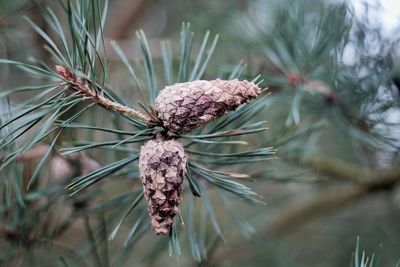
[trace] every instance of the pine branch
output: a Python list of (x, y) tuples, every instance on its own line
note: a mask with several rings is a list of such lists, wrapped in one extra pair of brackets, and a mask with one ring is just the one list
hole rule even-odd
[[(45, 127), (41, 128), (25, 146), (12, 153), (10, 159), (16, 158), (58, 128), (79, 128), (109, 132), (118, 136), (118, 140), (106, 141), (95, 141), (83, 142), (79, 139), (73, 142), (70, 148), (59, 148), (65, 154), (96, 148), (106, 148), (115, 152), (123, 150), (130, 154), (120, 160), (75, 177), (67, 187), (73, 195), (91, 186), (114, 173), (125, 175), (132, 162), (139, 158), (139, 174), (144, 187), (144, 197), (149, 203), (149, 211), (152, 218), (152, 225), (156, 233), (169, 234), (171, 247), (175, 254), (180, 254), (178, 230), (174, 225), (174, 216), (180, 214), (178, 207), (180, 200), (187, 166), (197, 175), (232, 195), (253, 203), (259, 203), (259, 196), (248, 187), (240, 183), (238, 179), (249, 176), (236, 172), (225, 172), (209, 169), (210, 164), (218, 167), (246, 162), (256, 162), (270, 158), (274, 152), (271, 148), (249, 150), (242, 152), (233, 147), (226, 146), (223, 150), (213, 145), (214, 149), (205, 151), (214, 152), (211, 156), (219, 160), (207, 164), (207, 168), (197, 164), (195, 160), (186, 166), (185, 139), (194, 144), (191, 155), (200, 161), (210, 155), (199, 152), (203, 145), (218, 144), (230, 145), (235, 144), (247, 144), (244, 140), (231, 141), (232, 137), (252, 134), (266, 130), (262, 122), (248, 124), (249, 120), (261, 111), (263, 106), (261, 101), (265, 95), (257, 84), (258, 77), (251, 81), (236, 79), (241, 65), (229, 74), (230, 80), (215, 79), (210, 81), (204, 79), (207, 66), (210, 61), (218, 39), (218, 34), (209, 42), (210, 32), (206, 33), (197, 55), (193, 57), (193, 47), (194, 39), (188, 23), (183, 25), (181, 35), (181, 55), (178, 72), (174, 68), (172, 53), (166, 45), (163, 50), (164, 84), (158, 75), (157, 66), (153, 61), (147, 40), (142, 30), (137, 34), (143, 59), (141, 66), (146, 78), (146, 84), (142, 81), (118, 45), (112, 45), (129, 71), (137, 88), (141, 91), (143, 98), (143, 112), (129, 107), (128, 102), (107, 87), (108, 79), (107, 57), (101, 58), (99, 51), (107, 7), (98, 15), (89, 16), (84, 9), (95, 13), (98, 3), (94, 0), (86, 6), (79, 2), (73, 7), (70, 2), (64, 8), (68, 15), (72, 46), (68, 42), (60, 23), (52, 11), (48, 20), (56, 34), (61, 40), (61, 46), (57, 46), (57, 42), (30, 20), (31, 27), (45, 39), (49, 50), (56, 61), (55, 68), (47, 65), (43, 67), (7, 60), (0, 60), (0, 63), (12, 64), (37, 77), (49, 77), (58, 83), (29, 102), (30, 106), (7, 121), (3, 128), (28, 115), (35, 115), (27, 118), (30, 124), (38, 123), (36, 117), (43, 119), (48, 115), (52, 118), (42, 123)], [(77, 126), (74, 122), (82, 113), (95, 104), (116, 112), (116, 118), (121, 119), (125, 116), (138, 131), (125, 131), (119, 122), (111, 128), (103, 128), (88, 124)], [(223, 236), (213, 205), (207, 195), (198, 185), (196, 179), (191, 179), (192, 188), (199, 197), (204, 192), (203, 205), (216, 234)], [(142, 235), (142, 229), (147, 229), (144, 215), (132, 227), (126, 242), (132, 244)], [(94, 103), (83, 109), (72, 110), (72, 115), (66, 119), (61, 115), (85, 99)], [(124, 217), (134, 215), (131, 210), (137, 215), (139, 211), (138, 206), (141, 197), (131, 205), (130, 211), (121, 219), (119, 226), (124, 222)], [(140, 152), (125, 146), (129, 143), (143, 143)], [(19, 135), (5, 140), (7, 145), (18, 139)], [(258, 101), (242, 106), (257, 96)], [(42, 166), (47, 158), (46, 154), (38, 165)], [(21, 89), (10, 93), (23, 93), (26, 89)], [(112, 232), (113, 237), (118, 231), (118, 225)], [(157, 141), (152, 150), (148, 147)], [(100, 23), (93, 22), (91, 27), (90, 18)], [(160, 92), (159, 88), (170, 85)], [(29, 91), (38, 89), (32, 86)], [(60, 87), (64, 90), (55, 93)], [(94, 235), (88, 239), (96, 240)], [(130, 135), (125, 140), (123, 135)], [(181, 152), (177, 157), (174, 152)], [(203, 237), (200, 243), (205, 243)], [(158, 173), (153, 170), (159, 168)]]
[[(285, 209), (285, 212), (280, 212), (278, 216), (268, 222), (265, 231), (269, 233), (287, 233), (291, 231), (318, 216), (327, 214), (347, 205), (352, 204), (356, 201), (376, 192), (390, 192), (400, 181), (400, 168), (396, 168), (386, 171), (378, 171), (362, 180), (358, 179), (356, 184), (327, 190), (321, 193), (309, 200), (307, 200), (302, 203), (297, 200), (294, 203), (291, 207)], [(332, 173), (334, 172), (338, 173), (341, 171), (333, 170), (328, 170)], [(345, 176), (348, 170), (347, 168), (344, 172)], [(327, 170), (326, 165), (324, 170)]]
[(107, 99), (101, 91), (99, 92), (91, 88), (90, 87), (88, 82), (81, 78), (76, 77), (68, 70), (64, 67), (56, 65), (56, 69), (59, 74), (68, 81), (68, 85), (82, 94), (85, 98), (89, 99), (102, 106), (106, 108), (126, 115), (135, 117), (146, 122), (151, 123), (155, 122), (153, 118), (139, 111), (116, 102)]
[(16, 229), (10, 227), (0, 222), (0, 235), (3, 235), (7, 241), (13, 242), (17, 241), (28, 246), (32, 245), (33, 243), (45, 246), (50, 245), (58, 249), (72, 257), (75, 261), (83, 266), (87, 267), (91, 266), (86, 263), (83, 257), (76, 252), (74, 248), (64, 243), (59, 242), (55, 240), (44, 239), (33, 235), (25, 233)]
[(365, 195), (366, 191), (363, 187), (353, 186), (347, 186), (325, 190), (313, 198), (302, 201), (296, 200), (287, 207), (279, 212), (279, 214), (271, 219), (264, 228), (264, 232), (270, 234), (287, 234), (315, 218), (318, 217), (329, 214), (339, 209), (351, 204)]
[[(368, 176), (362, 182), (358, 180), (355, 184), (332, 188), (320, 193), (315, 197), (301, 201), (295, 199), (292, 204), (285, 208), (284, 212), (280, 209), (276, 216), (269, 220), (264, 227), (262, 231), (258, 231), (258, 236), (262, 237), (273, 234), (286, 234), (294, 230), (317, 217), (325, 215), (333, 212), (348, 205), (352, 205), (356, 202), (372, 194), (379, 192), (390, 192), (396, 185), (400, 183), (400, 167), (394, 167), (393, 169), (382, 171), (377, 171)], [(228, 257), (232, 260), (239, 259), (245, 255), (247, 255), (246, 251), (253, 249), (249, 242), (243, 245), (235, 247), (235, 249), (225, 250), (217, 252), (214, 257), (208, 260), (208, 265), (212, 266), (213, 263), (218, 262), (222, 259)], [(342, 179), (346, 179), (350, 169), (355, 171), (355, 166), (350, 167), (346, 164), (346, 168), (342, 172), (344, 176)], [(331, 169), (325, 165), (324, 171), (338, 175), (341, 170)], [(334, 168), (338, 165), (330, 165)]]

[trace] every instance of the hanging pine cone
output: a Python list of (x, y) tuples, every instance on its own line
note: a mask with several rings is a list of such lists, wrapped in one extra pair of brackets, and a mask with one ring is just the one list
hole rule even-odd
[(215, 119), (235, 109), (240, 105), (256, 97), (261, 93), (261, 89), (253, 83), (246, 81), (240, 81), (236, 79), (234, 80), (213, 80), (211, 81), (201, 80), (183, 83), (178, 83), (171, 85), (162, 90), (156, 99), (156, 106), (159, 118), (163, 121), (165, 127), (172, 132), (181, 133), (186, 133)]
[(140, 154), (139, 165), (139, 169), (140, 175), (143, 185), (145, 199), (148, 201), (148, 209), (149, 213), (152, 218), (151, 227), (157, 234), (167, 234), (173, 223), (173, 219), (178, 212), (178, 206), (181, 200), (181, 196), (183, 181), (186, 171), (187, 156), (185, 154), (184, 149), (182, 144), (175, 140), (167, 140), (159, 136), (157, 136), (142, 146)]
[[(159, 117), (163, 122), (164, 127), (175, 133), (186, 133), (223, 115), (256, 97), (261, 93), (261, 89), (253, 83), (246, 81), (240, 81), (236, 79), (228, 81), (220, 80), (207, 81), (203, 80), (184, 83), (177, 83), (162, 90), (156, 99), (156, 109)], [(173, 219), (178, 212), (178, 206), (181, 200), (182, 185), (186, 170), (187, 157), (182, 144), (177, 141), (159, 135), (142, 146), (139, 161), (139, 170), (144, 190), (144, 195), (148, 203), (148, 211), (152, 218), (151, 227), (157, 234), (167, 234), (173, 223)]]

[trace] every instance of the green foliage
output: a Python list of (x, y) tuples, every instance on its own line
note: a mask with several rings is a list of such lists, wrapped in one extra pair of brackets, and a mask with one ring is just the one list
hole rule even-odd
[[(324, 214), (361, 200), (367, 201), (382, 195), (389, 196), (382, 206), (396, 210), (399, 154), (398, 123), (392, 116), (400, 109), (395, 81), (399, 74), (392, 57), (399, 38), (386, 38), (373, 22), (358, 17), (348, 3), (339, 4), (304, 0), (275, 2), (267, 0), (231, 1), (157, 2), (157, 8), (145, 0), (147, 9), (163, 8), (169, 14), (165, 34), (172, 28), (171, 21), (186, 19), (193, 23), (183, 23), (178, 38), (158, 41), (150, 26), (148, 36), (141, 30), (136, 31), (136, 51), (124, 46), (124, 40), (111, 41), (111, 50), (105, 37), (109, 2), (97, 0), (60, 1), (47, 9), (42, 2), (33, 5), (41, 18), (25, 18), (26, 22), (40, 39), (49, 58), (34, 58), (35, 48), (19, 53), (16, 59), (0, 59), (6, 86), (0, 93), (0, 188), (0, 248), (6, 247), (0, 255), (0, 265), (8, 265), (20, 257), (22, 266), (28, 262), (33, 266), (122, 266), (132, 255), (144, 258), (142, 264), (166, 263), (163, 256), (179, 256), (185, 266), (188, 262), (185, 256), (191, 254), (195, 266), (250, 265), (257, 261), (277, 266), (302, 266), (301, 252), (292, 251), (295, 246), (315, 249), (330, 236), (341, 238), (339, 227), (322, 236), (317, 230), (322, 227), (331, 227), (337, 214), (324, 221), (315, 220), (312, 233), (300, 227), (320, 213)], [(186, 194), (174, 227), (166, 239), (148, 234), (149, 222), (136, 164), (142, 144), (164, 130), (154, 112), (154, 100), (160, 90), (173, 83), (216, 78), (228, 79), (246, 78), (268, 89), (256, 100), (189, 134), (170, 134), (182, 142), (189, 156)], [(98, 107), (70, 88), (75, 86), (55, 69), (55, 64), (64, 67), (76, 77), (86, 82), (88, 87), (107, 99), (141, 111), (153, 119), (153, 123)], [(324, 266), (334, 266), (347, 261), (351, 245), (343, 238), (340, 243), (309, 260), (313, 265), (321, 256)], [(367, 225), (389, 222), (380, 219), (380, 213), (372, 209), (367, 220), (349, 225), (345, 233), (351, 241)], [(26, 10), (32, 7), (26, 0), (0, 6), (9, 22), (15, 11), (30, 16)], [(379, 261), (360, 252), (358, 241), (353, 260), (354, 267), (376, 267)], [(74, 166), (73, 172), (59, 183), (53, 176), (55, 159)], [(31, 172), (22, 158), (41, 144), (45, 150), (33, 164)], [(71, 247), (61, 242), (76, 225), (81, 229), (73, 239), (79, 243)], [(94, 168), (86, 168), (77, 156), (102, 162)], [(220, 36), (207, 31), (200, 37), (192, 32), (192, 28), (219, 30)], [(293, 238), (285, 225), (300, 229), (298, 239)], [(368, 238), (393, 234), (384, 225), (382, 231)], [(6, 26), (0, 25), (2, 36), (14, 36)], [(17, 88), (7, 79), (7, 74), (18, 77)], [(232, 252), (226, 255), (220, 244), (230, 244)], [(11, 42), (4, 38), (7, 58)], [(353, 190), (358, 193), (348, 199), (342, 197)], [(353, 216), (358, 217), (357, 207), (350, 206)], [(177, 6), (187, 11), (176, 16)], [(281, 248), (279, 242), (291, 243), (287, 248)], [(281, 226), (285, 234), (278, 235)]]
[[(368, 257), (365, 252), (365, 251), (360, 252), (360, 240), (358, 236), (357, 239), (356, 246), (354, 254), (354, 259), (352, 259), (352, 263), (351, 266), (358, 267), (375, 267), (380, 266), (379, 257), (376, 257), (379, 259), (376, 259), (375, 254), (372, 254), (371, 257)], [(395, 266), (396, 267), (398, 267), (400, 264), (400, 259)], [(361, 256), (360, 254), (361, 252)]]
[[(10, 117), (0, 128), (17, 125), (10, 135), (1, 140), (2, 148), (8, 146), (34, 128), (26, 143), (5, 156), (1, 166), (4, 169), (21, 155), (29, 151), (37, 144), (44, 141), (50, 141), (48, 149), (41, 159), (28, 184), (28, 190), (36, 182), (44, 165), (53, 151), (63, 156), (94, 149), (101, 149), (123, 154), (122, 159), (105, 165), (86, 174), (73, 178), (66, 187), (70, 197), (75, 197), (111, 175), (118, 177), (134, 171), (132, 169), (124, 170), (139, 158), (138, 147), (129, 145), (149, 140), (156, 133), (163, 130), (161, 126), (147, 124), (139, 119), (116, 113), (119, 121), (131, 129), (126, 131), (122, 127), (108, 128), (76, 122), (81, 117), (88, 113), (94, 104), (82, 105), (82, 95), (78, 92), (72, 92), (67, 88), (71, 82), (49, 65), (37, 61), (31, 64), (3, 59), (0, 63), (14, 65), (38, 79), (44, 80), (43, 85), (21, 88), (3, 93), (3, 97), (35, 91), (42, 91), (39, 95), (11, 110), (6, 114)], [(241, 179), (243, 174), (211, 170), (203, 166), (204, 164), (220, 168), (229, 164), (255, 163), (264, 160), (270, 159), (275, 152), (272, 148), (257, 148), (253, 150), (242, 151), (237, 147), (248, 143), (231, 138), (265, 131), (264, 122), (248, 123), (248, 120), (262, 109), (262, 99), (240, 109), (191, 135), (174, 136), (184, 140), (189, 153), (193, 155), (189, 161), (190, 174), (188, 179), (194, 196), (202, 196), (209, 219), (216, 233), (223, 239), (222, 231), (207, 192), (208, 188), (199, 178), (235, 196), (251, 202), (261, 203), (257, 195), (248, 187), (232, 179)], [(101, 9), (99, 1), (77, 2), (76, 6), (69, 1), (62, 6), (68, 20), (68, 28), (64, 30), (59, 19), (50, 8), (44, 18), (58, 39), (54, 39), (28, 18), (29, 25), (47, 42), (45, 48), (51, 55), (55, 65), (63, 66), (79, 79), (83, 79), (99, 94), (128, 106), (132, 105), (107, 85), (108, 63), (105, 57), (100, 56), (100, 49), (106, 56), (103, 34), (107, 11), (107, 1)], [(200, 79), (205, 75), (206, 69), (217, 43), (218, 35), (209, 44), (210, 32), (206, 33), (198, 52), (193, 49), (194, 35), (191, 31), (190, 24), (183, 24), (180, 39), (181, 48), (180, 59), (177, 65), (173, 62), (168, 42), (163, 42), (163, 67), (165, 75), (161, 81), (157, 75), (156, 64), (152, 58), (147, 39), (143, 31), (137, 32), (142, 62), (139, 66), (133, 66), (117, 43), (113, 42), (112, 46), (127, 68), (143, 97), (141, 105), (149, 115), (154, 116), (152, 105), (159, 90), (166, 85), (177, 82), (182, 82)], [(143, 197), (141, 192), (118, 221), (110, 235), (111, 240), (115, 238), (123, 222), (129, 218), (134, 220), (123, 249), (130, 249), (147, 228), (148, 219), (140, 203)], [(81, 139), (58, 142), (63, 129), (68, 129), (106, 132), (115, 137), (111, 140), (103, 141), (92, 140), (85, 141)], [(99, 266), (103, 266), (101, 258), (97, 253), (98, 236), (90, 226), (89, 217), (85, 218), (90, 246), (89, 250), (94, 251), (94, 260)], [(206, 251), (199, 252), (199, 248), (204, 246), (205, 236), (200, 244), (193, 235), (201, 235), (191, 231), (189, 238), (194, 258), (198, 261), (206, 258)], [(181, 255), (178, 233), (178, 227), (173, 227), (169, 237), (170, 254)], [(107, 202), (95, 208), (96, 212), (106, 213), (114, 210)], [(126, 203), (125, 194), (121, 192), (111, 202), (122, 200)], [(238, 65), (230, 75), (233, 79), (239, 72), (242, 65)], [(138, 67), (145, 76), (145, 84), (136, 73)], [(228, 153), (224, 152), (227, 145), (233, 149)], [(215, 159), (212, 163), (205, 160), (211, 156)], [(19, 198), (24, 199), (25, 193), (19, 192)], [(190, 229), (194, 230), (194, 222), (192, 218)], [(209, 150), (217, 144), (222, 147)], [(66, 142), (70, 147), (62, 147)], [(206, 149), (211, 153), (202, 153)]]

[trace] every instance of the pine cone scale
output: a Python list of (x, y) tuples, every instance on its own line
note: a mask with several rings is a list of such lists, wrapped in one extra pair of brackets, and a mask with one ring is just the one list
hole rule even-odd
[[(156, 97), (156, 111), (164, 126), (168, 131), (179, 133), (186, 133), (215, 119), (235, 109), (242, 104), (246, 103), (260, 94), (262, 90), (256, 85), (247, 81), (230, 80), (230, 81), (217, 80), (209, 81), (201, 80), (184, 83), (178, 83), (167, 87)], [(139, 161), (139, 169), (145, 198), (148, 202), (148, 210), (151, 217), (151, 228), (158, 234), (166, 234), (171, 229), (174, 218), (179, 211), (178, 206), (180, 204), (184, 177), (186, 172), (187, 157), (182, 144), (167, 136), (158, 135), (142, 146)]]
[(247, 81), (229, 80), (231, 81), (218, 80), (208, 81), (200, 80), (186, 83), (179, 83), (169, 86), (162, 90), (156, 100), (156, 107), (159, 118), (163, 121), (165, 127), (172, 132), (181, 133), (186, 133), (215, 119), (235, 109), (240, 105), (247, 102), (256, 97), (261, 93), (261, 89), (254, 84)]
[(139, 161), (139, 169), (144, 191), (144, 196), (148, 203), (148, 209), (149, 213), (152, 218), (151, 227), (157, 234), (167, 234), (173, 223), (173, 219), (179, 211), (178, 206), (181, 200), (181, 196), (183, 185), (183, 181), (186, 170), (187, 157), (184, 151), (183, 145), (175, 140), (168, 140), (158, 137), (149, 141), (142, 146)]

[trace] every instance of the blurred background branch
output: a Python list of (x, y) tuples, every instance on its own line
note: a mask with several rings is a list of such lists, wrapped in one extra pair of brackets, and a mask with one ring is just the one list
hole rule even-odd
[[(395, 266), (399, 258), (400, 156), (399, 38), (400, 18), (396, 1), (317, 1), (309, 0), (289, 1), (255, 0), (209, 1), (122, 0), (110, 1), (103, 36), (96, 27), (103, 19), (101, 9), (94, 12), (72, 14), (67, 1), (16, 1), (0, 1), (0, 58), (24, 61), (28, 65), (20, 66), (0, 64), (0, 149), (1, 161), (0, 198), (0, 266), (172, 266), (178, 264), (186, 266), (347, 266), (353, 258), (352, 266)], [(190, 77), (255, 80), (262, 88), (269, 87), (269, 95), (191, 134), (179, 136), (189, 150), (191, 163), (181, 210), (186, 227), (178, 226), (170, 237), (158, 238), (148, 233), (147, 209), (139, 203), (142, 198), (138, 171), (135, 163), (141, 144), (157, 131), (145, 129), (141, 121), (92, 106), (73, 97), (66, 98), (59, 110), (55, 103), (61, 89), (53, 82), (59, 78), (53, 67), (60, 56), (36, 28), (36, 33), (22, 18), (25, 14), (59, 47), (73, 47), (64, 65), (78, 77), (92, 81), (93, 89), (105, 92), (106, 98), (153, 115), (151, 107), (139, 103), (150, 98), (141, 91), (152, 86), (153, 93), (174, 82), (179, 73), (181, 81)], [(383, 244), (381, 258), (368, 265), (354, 262), (363, 255), (352, 255), (358, 235), (369, 256)], [(35, 113), (21, 117), (18, 123), (10, 123), (12, 116), (22, 114), (42, 101), (44, 106)], [(250, 188), (263, 197), (264, 206), (247, 195), (253, 193)], [(237, 201), (235, 193), (241, 193), (253, 205)], [(74, 29), (60, 34), (56, 20), (63, 29)], [(86, 1), (98, 4), (101, 8), (107, 1)], [(42, 135), (43, 139), (33, 138), (36, 132)], [(53, 10), (54, 16), (48, 13), (47, 6)], [(30, 245), (35, 240), (41, 245)], [(73, 30), (81, 32), (76, 37)]]

